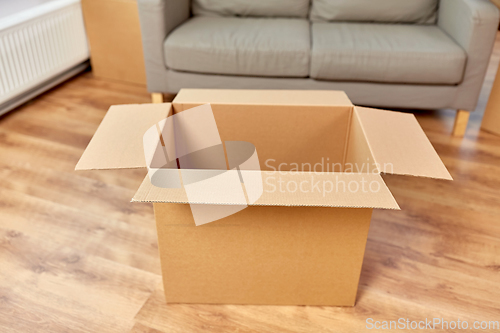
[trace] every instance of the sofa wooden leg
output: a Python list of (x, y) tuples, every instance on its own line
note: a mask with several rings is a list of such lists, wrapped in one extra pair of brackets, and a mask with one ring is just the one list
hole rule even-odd
[(467, 126), (469, 118), (470, 113), (469, 111), (461, 110), (457, 110), (452, 134), (453, 136), (462, 137), (464, 136)]
[(163, 95), (162, 93), (153, 93), (151, 94), (152, 98), (152, 103), (163, 103), (164, 100)]

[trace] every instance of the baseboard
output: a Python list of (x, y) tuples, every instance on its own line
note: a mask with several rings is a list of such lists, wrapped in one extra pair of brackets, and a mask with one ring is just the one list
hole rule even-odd
[(32, 89), (21, 94), (4, 103), (0, 104), (0, 116), (27, 102), (37, 96), (63, 82), (88, 68), (90, 66), (90, 62), (87, 60), (58, 75), (48, 80)]

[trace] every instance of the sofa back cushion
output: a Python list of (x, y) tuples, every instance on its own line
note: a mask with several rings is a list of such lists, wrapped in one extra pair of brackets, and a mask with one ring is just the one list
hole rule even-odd
[(193, 0), (192, 5), (192, 10), (194, 15), (209, 16), (231, 16), (254, 17), (307, 17), (309, 12), (310, 0)]
[(310, 20), (319, 22), (334, 21), (375, 22), (398, 23), (435, 24), (437, 15), (438, 0), (312, 0), (312, 6), (310, 14)]

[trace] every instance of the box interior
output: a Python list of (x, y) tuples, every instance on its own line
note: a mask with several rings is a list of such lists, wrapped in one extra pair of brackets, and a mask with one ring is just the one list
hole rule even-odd
[[(263, 98), (251, 99), (252, 90), (245, 94), (246, 100), (239, 99), (236, 101), (227, 95), (222, 95), (215, 91), (211, 94), (199, 94), (195, 91), (186, 90), (178, 95), (172, 105), (174, 114), (178, 114), (184, 111), (210, 102), (222, 142), (231, 141), (244, 141), (252, 143), (256, 148), (260, 163), (260, 171), (270, 171), (278, 169), (282, 171), (313, 171), (315, 163), (317, 171), (328, 172), (343, 172), (350, 133), (350, 123), (353, 111), (353, 105), (341, 95), (332, 97), (340, 101), (336, 103), (312, 103), (313, 96), (308, 96), (307, 101), (296, 96), (294, 100), (290, 100), (291, 95), (283, 96), (277, 96), (266, 104)], [(355, 154), (364, 154), (367, 152), (359, 149)], [(366, 141), (364, 136), (355, 141)], [(358, 158), (364, 160), (367, 156), (363, 155)], [(259, 100), (259, 105), (251, 101)], [(355, 134), (363, 136), (362, 131)]]
[[(186, 149), (194, 142), (203, 143), (207, 149), (198, 151), (193, 156), (180, 158), (169, 164), (164, 164), (162, 170), (179, 179), (175, 188), (153, 186), (147, 175), (132, 201), (238, 205), (232, 196), (202, 200), (188, 198), (184, 190), (187, 171), (193, 181), (208, 179), (199, 173), (206, 172), (218, 175), (232, 172), (231, 161), (227, 153), (235, 142), (246, 142), (248, 152), (256, 152), (258, 156), (258, 167), (238, 169), (242, 186), (247, 189), (256, 182), (266, 184), (274, 176), (271, 171), (279, 170), (279, 181), (298, 183), (320, 181), (324, 184), (370, 182), (377, 191), (369, 192), (345, 190), (326, 194), (296, 191), (265, 193), (258, 200), (246, 203), (255, 205), (354, 207), (400, 209), (379, 173), (389, 173), (447, 179), (451, 177), (412, 114), (354, 107), (343, 91), (229, 90), (185, 89), (179, 92), (173, 103), (115, 106), (111, 107), (76, 167), (76, 170), (148, 167), (148, 171), (163, 165), (146, 164), (146, 150), (164, 151)], [(211, 110), (208, 118), (189, 118), (193, 111), (183, 114), (186, 110), (198, 107), (207, 109), (209, 102)], [(143, 146), (146, 131), (156, 137), (156, 147)], [(212, 122), (211, 138), (205, 137), (204, 122)], [(212, 189), (207, 187), (205, 195), (202, 190), (197, 197), (211, 197)]]

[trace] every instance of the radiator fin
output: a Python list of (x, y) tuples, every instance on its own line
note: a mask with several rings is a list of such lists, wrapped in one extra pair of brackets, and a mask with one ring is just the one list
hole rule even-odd
[(44, 15), (8, 28), (0, 32), (0, 104), (15, 96), (24, 92), (63, 72), (88, 59), (89, 51), (85, 33), (81, 7), (80, 3), (74, 3), (67, 6), (45, 14)]

